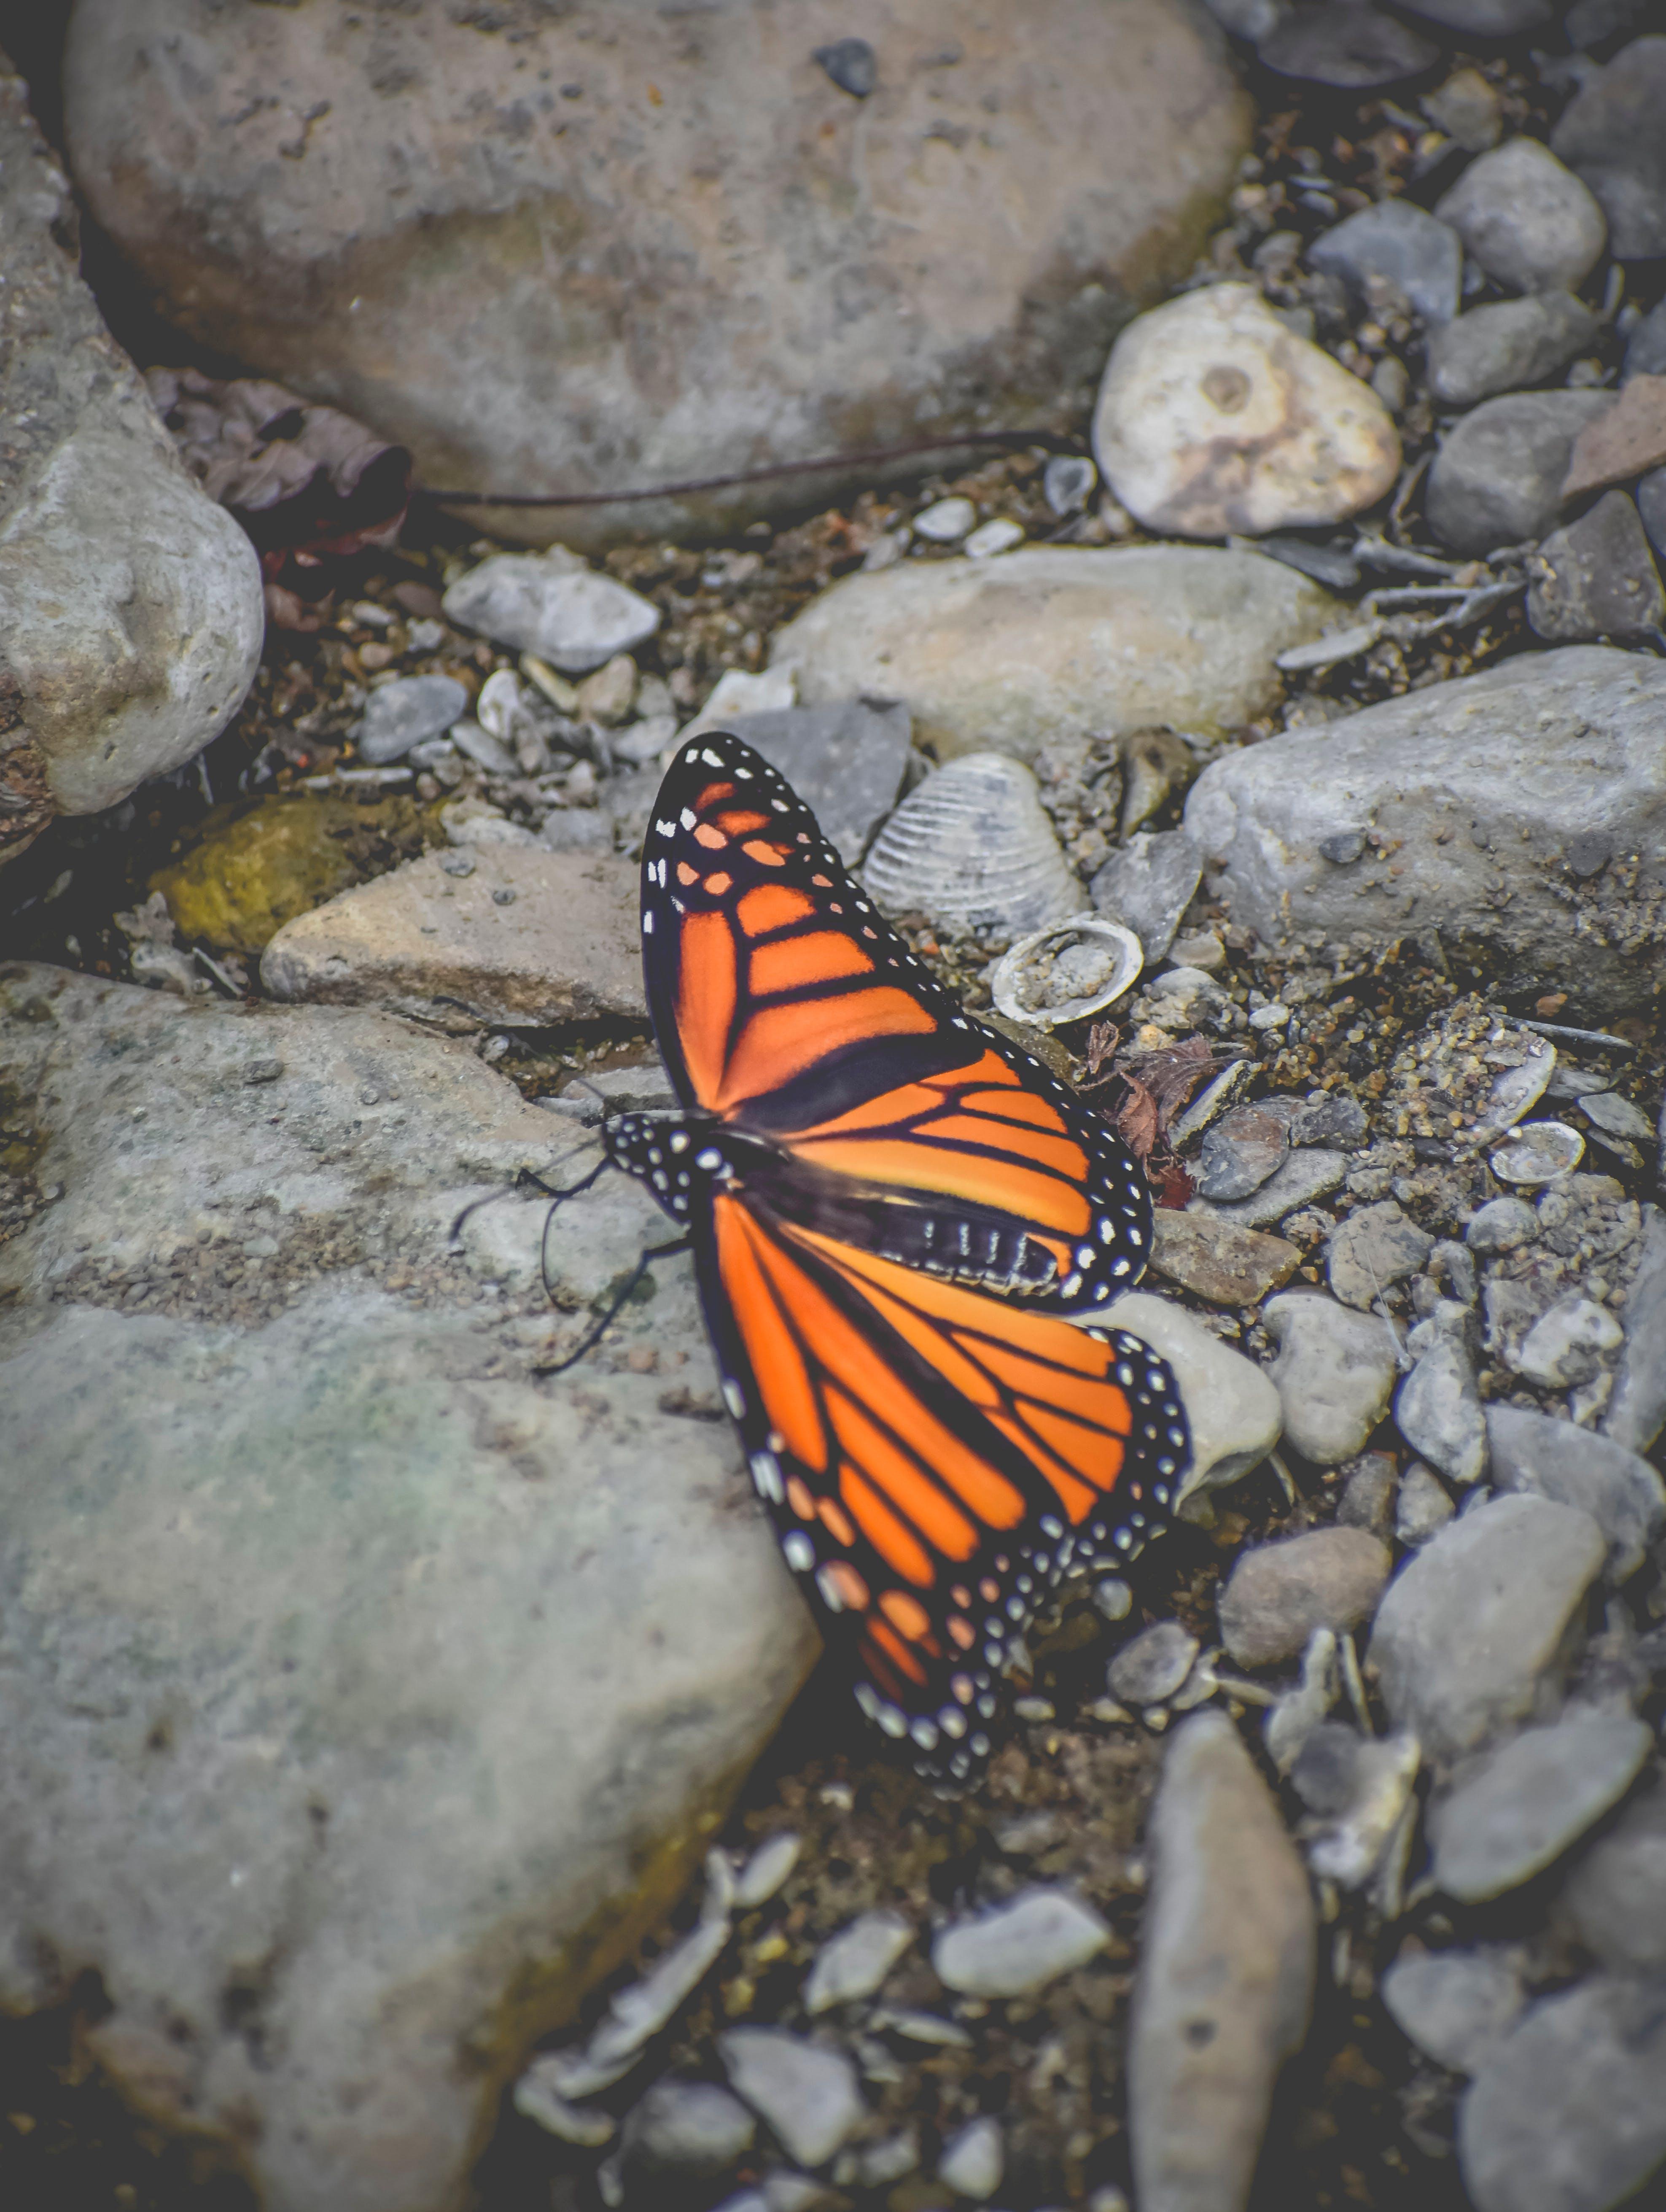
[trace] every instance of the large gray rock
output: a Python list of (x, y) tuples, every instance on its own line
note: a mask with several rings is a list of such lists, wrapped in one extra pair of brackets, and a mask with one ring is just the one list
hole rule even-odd
[(1436, 1760), (1462, 1757), (1520, 1722), (1553, 1717), (1578, 1643), (1583, 1601), (1602, 1567), (1605, 1547), (1595, 1522), (1577, 1510), (1530, 1496), (1507, 1496), (1482, 1504), (1447, 1525), (1402, 1568), (1378, 1608), (1368, 1656), (1395, 1723), (1414, 1730)]
[(1234, 1727), (1222, 1714), (1207, 1711), (1185, 1721), (1171, 1741), (1148, 1829), (1152, 1881), (1129, 2034), (1129, 2119), (1140, 2212), (1238, 2212), (1246, 2201), (1280, 2067), (1304, 2039), (1312, 2001), (1317, 1934), (1305, 1870), (1268, 1792)]
[(1572, 289), (1583, 282), (1602, 254), (1607, 228), (1602, 208), (1589, 190), (1541, 142), (1523, 132), (1475, 159), (1437, 205), (1436, 215), (1456, 231), (1474, 259), (1490, 275), (1514, 291), (1530, 292), (1557, 287)]
[(1608, 2212), (1621, 2203), (1658, 2202), (1656, 2193), (1640, 2194), (1666, 2159), (1666, 1988), (1661, 1981), (1599, 1976), (1541, 2002), (1486, 2053), (1460, 2111), (1458, 2144), (1463, 2182), (1477, 2212)]
[[(819, 0), (581, 12), (525, 0), (484, 8), (222, 9), (216, 0), (96, 0), (77, 11), (64, 70), (74, 167), (95, 213), (174, 316), (222, 350), (312, 396), (326, 397), (410, 447), (425, 483), (510, 492), (607, 490), (715, 476), (1053, 412), (1069, 392), (1085, 403), (1116, 329), (1189, 268), (1248, 145), (1249, 107), (1201, 12), (1128, 0), (1108, 38), (1100, 0), (1044, 0), (972, 29), (954, 0), (848, 0), (833, 20)], [(681, 537), (802, 501), (806, 478), (788, 475), (739, 490), (619, 508), (487, 511), (492, 527), (581, 544), (617, 534)], [(875, 88), (859, 97), (816, 58), (833, 30), (873, 49)], [(817, 496), (872, 477), (817, 474)]]
[(915, 739), (941, 757), (988, 748), (1029, 758), (1050, 740), (1122, 734), (1155, 724), (1216, 733), (1250, 719), (1280, 696), (1275, 654), (1317, 636), (1339, 611), (1329, 594), (1288, 567), (1252, 554), (1169, 545), (1122, 549), (1025, 548), (994, 562), (968, 558), (914, 563), (838, 581), (775, 636), (771, 664), (796, 666), (800, 700), (815, 704), (872, 693), (903, 698), (912, 714)]
[(1618, 258), (1651, 258), (1666, 253), (1666, 143), (1659, 126), (1666, 91), (1666, 36), (1657, 34), (1637, 39), (1623, 48), (1569, 101), (1551, 137), (1555, 153), (1583, 178), (1607, 215), (1612, 251)]
[[(1666, 669), (1655, 657), (1578, 646), (1525, 657), (1365, 709), (1312, 735), (1286, 735), (1229, 756), (1206, 769), (1189, 796), (1185, 825), (1207, 854), (1211, 893), (1225, 900), (1232, 921), (1276, 945), (1291, 933), (1364, 933), (1378, 943), (1436, 930), (1447, 949), (1486, 962), (1510, 989), (1566, 988), (1579, 1018), (1645, 1012), (1657, 1003), (1666, 976), (1659, 914), (1666, 889), (1666, 762), (1658, 740), (1666, 701)], [(1357, 861), (1325, 860), (1322, 843), (1341, 831), (1371, 833)]]
[[(623, 1319), (621, 1338), (557, 1382), (533, 1374), (555, 1319), (537, 1281), (544, 1206), (501, 1194), (446, 1249), (458, 1209), (572, 1144), (572, 1128), (523, 1101), (466, 1048), (356, 1009), (208, 1007), (40, 967), (0, 969), (0, 1061), (30, 1131), (38, 1184), (62, 1190), (0, 1254), (0, 2003), (38, 2007), (96, 1969), (114, 2004), (93, 2040), (116, 2081), (155, 2118), (231, 2142), (275, 2212), (422, 2212), (454, 2203), (505, 2077), (667, 1905), (806, 1668), (814, 1637), (748, 1492), (727, 1425), (671, 1410), (714, 1411), (714, 1376), (685, 1262), (660, 1264), (655, 1297)], [(555, 1295), (569, 1310), (599, 1298), (662, 1220), (638, 1187), (610, 1176), (550, 1224)]]
[(1388, 1407), (1397, 1371), (1395, 1334), (1391, 1325), (1377, 1315), (1361, 1315), (1322, 1295), (1289, 1292), (1266, 1302), (1262, 1319), (1280, 1349), (1271, 1370), (1283, 1406), (1285, 1432), (1298, 1449), (1317, 1465), (1335, 1467), (1360, 1451)]
[(1652, 1732), (1645, 1723), (1627, 1714), (1578, 1711), (1549, 1727), (1527, 1729), (1465, 1772), (1460, 1784), (1431, 1812), (1430, 1831), (1434, 1850), (1433, 1879), (1439, 1887), (1462, 1902), (1473, 1904), (1496, 1897), (1545, 1869), (1613, 1807), (1634, 1781), (1651, 1747)]
[(35, 128), (23, 86), (0, 54), (0, 278), (8, 307), (0, 367), (0, 864), (20, 850), (57, 814), (91, 813), (112, 805), (143, 781), (179, 766), (217, 734), (240, 704), (257, 665), (264, 625), (259, 562), (244, 532), (188, 476), (136, 369), (110, 337), (77, 270), (73, 204), (64, 176)]
[(1492, 1482), (1499, 1492), (1528, 1492), (1579, 1508), (1596, 1522), (1608, 1541), (1608, 1577), (1617, 1583), (1626, 1580), (1642, 1565), (1645, 1552), (1666, 1526), (1666, 1487), (1648, 1462), (1616, 1442), (1569, 1422), (1505, 1405), (1493, 1405), (1486, 1411)]

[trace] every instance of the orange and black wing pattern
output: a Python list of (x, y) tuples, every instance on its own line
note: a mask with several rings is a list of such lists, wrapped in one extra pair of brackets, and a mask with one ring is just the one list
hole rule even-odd
[(742, 1191), (718, 1189), (696, 1237), (700, 1279), (729, 1407), (741, 1431), (756, 1487), (769, 1506), (787, 1563), (811, 1594), (830, 1643), (844, 1649), (862, 1710), (892, 1737), (909, 1739), (921, 1771), (956, 1785), (974, 1778), (988, 1755), (1002, 1674), (1018, 1638), (1063, 1577), (1101, 1560), (1125, 1563), (1166, 1524), (1190, 1453), (1185, 1414), (1168, 1366), (1138, 1338), (1018, 1306), (783, 1222)]
[(1152, 1237), (1149, 1190), (1140, 1168), (1112, 1131), (1037, 1061), (967, 1015), (873, 907), (783, 777), (740, 738), (716, 732), (689, 741), (668, 769), (645, 837), (642, 884), (643, 965), (656, 1036), (685, 1109), (766, 1142), (801, 1172), (802, 1185), (888, 1210), (891, 1243), (916, 1267), (1061, 1311), (1090, 1311), (1143, 1273)]

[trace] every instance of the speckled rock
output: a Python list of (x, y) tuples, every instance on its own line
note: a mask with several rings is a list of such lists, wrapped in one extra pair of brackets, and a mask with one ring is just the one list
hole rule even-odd
[(1358, 1209), (1345, 1218), (1328, 1239), (1327, 1278), (1333, 1292), (1346, 1304), (1359, 1310), (1370, 1310), (1389, 1288), (1416, 1273), (1426, 1260), (1434, 1241), (1407, 1216), (1396, 1200), (1386, 1200)]
[(0, 367), (0, 865), (22, 849), (58, 814), (89, 814), (114, 805), (139, 784), (186, 763), (222, 730), (241, 702), (258, 662), (264, 616), (258, 560), (240, 526), (188, 475), (135, 367), (112, 340), (79, 272), (76, 210), (67, 179), (34, 124), (24, 85), (0, 53), (0, 270), (9, 308)]
[(1245, 1550), (1219, 1595), (1219, 1614), (1223, 1641), (1234, 1662), (1249, 1668), (1275, 1664), (1303, 1651), (1316, 1628), (1325, 1627), (1341, 1634), (1371, 1619), (1389, 1576), (1393, 1558), (1385, 1544), (1362, 1528), (1331, 1527)]
[(1325, 629), (1336, 603), (1292, 569), (1250, 554), (1173, 545), (1120, 549), (1024, 548), (994, 562), (952, 558), (848, 577), (826, 590), (773, 639), (771, 665), (794, 667), (801, 701), (815, 704), (870, 693), (903, 700), (912, 714), (915, 739), (942, 757), (988, 748), (1028, 758), (1052, 739), (1125, 733), (1155, 724), (1206, 732), (1224, 732), (1269, 706), (1282, 689), (1274, 656)]
[(1641, 1566), (1645, 1553), (1666, 1527), (1666, 1486), (1649, 1462), (1614, 1441), (1566, 1422), (1505, 1405), (1493, 1405), (1487, 1412), (1493, 1486), (1500, 1492), (1529, 1492), (1584, 1510), (1598, 1523), (1609, 1544), (1605, 1573), (1614, 1582), (1625, 1581)]
[(1435, 208), (1438, 217), (1457, 233), (1472, 258), (1502, 284), (1521, 293), (1578, 286), (1595, 265), (1605, 244), (1607, 226), (1602, 208), (1584, 185), (1541, 141), (1523, 134), (1477, 157)]
[[(555, 1381), (534, 1377), (555, 1320), (537, 1274), (547, 1209), (504, 1194), (520, 1168), (547, 1166), (556, 1123), (460, 1044), (358, 1009), (207, 1006), (40, 967), (0, 969), (0, 1060), (64, 1194), (0, 1251), (0, 2004), (18, 2010), (59, 2002), (72, 1975), (96, 1969), (114, 2001), (90, 2047), (154, 2122), (228, 2142), (275, 2212), (434, 2212), (457, 2201), (507, 2078), (669, 1905), (809, 1664), (816, 1642), (724, 1426), (660, 1410), (669, 1387), (709, 1394), (715, 1381), (687, 1261), (665, 1262), (617, 1347)], [(633, 1261), (660, 1216), (639, 1187), (613, 1176), (555, 1217), (548, 1251), (558, 1301), (582, 1310)], [(500, 1194), (464, 1226), (462, 1257), (446, 1253), (461, 1206)]]
[(1281, 1221), (1341, 1185), (1350, 1166), (1347, 1154), (1318, 1146), (1291, 1154), (1271, 1177), (1247, 1198), (1214, 1209), (1222, 1218), (1249, 1227), (1262, 1227)]
[[(1314, 932), (1383, 943), (1433, 927), (1449, 948), (1491, 968), (1507, 990), (1566, 988), (1572, 1021), (1604, 1020), (1654, 1006), (1666, 981), (1666, 770), (1657, 738), (1666, 700), (1666, 667), (1651, 655), (1577, 646), (1522, 658), (1361, 710), (1312, 735), (1285, 735), (1232, 754), (1205, 769), (1187, 799), (1186, 825), (1206, 854), (1208, 885), (1235, 921), (1275, 945)], [(1375, 832), (1394, 854), (1336, 865), (1321, 848), (1343, 825)], [(1604, 858), (1635, 855), (1638, 864), (1617, 869)]]
[(1526, 389), (1547, 379), (1592, 342), (1599, 325), (1593, 312), (1567, 291), (1549, 291), (1474, 308), (1431, 335), (1427, 348), (1429, 389), (1444, 407), (1467, 408), (1495, 394)]
[(1130, 2026), (1128, 2093), (1134, 2176), (1142, 2212), (1234, 2212), (1246, 2202), (1279, 2069), (1305, 2034), (1316, 1971), (1316, 1923), (1305, 1871), (1268, 1790), (1231, 1722), (1207, 1711), (1190, 1717), (1173, 1735), (1148, 1826), (1152, 1884)]
[(460, 854), (431, 853), (288, 922), (268, 944), (260, 965), (263, 985), (277, 1000), (379, 1006), (423, 1018), (535, 1027), (603, 1018), (648, 1024), (641, 976), (636, 866), (616, 855), (495, 845)]
[(1622, 490), (1610, 490), (1584, 514), (1546, 538), (1529, 562), (1528, 621), (1536, 635), (1554, 642), (1610, 637), (1625, 640), (1651, 635), (1666, 623), (1666, 596), (1635, 502)]
[(1601, 1532), (1588, 1515), (1536, 1497), (1507, 1496), (1480, 1505), (1434, 1535), (1394, 1578), (1379, 1607), (1368, 1654), (1392, 1718), (1417, 1733), (1434, 1759), (1459, 1758), (1514, 1724), (1553, 1715), (1578, 1644), (1583, 1600), (1601, 1571), (1606, 1549)]
[(1296, 1449), (1319, 1466), (1335, 1466), (1361, 1450), (1387, 1410), (1397, 1371), (1395, 1335), (1379, 1316), (1358, 1314), (1324, 1297), (1291, 1292), (1268, 1301), (1262, 1318), (1280, 1349), (1271, 1370), (1283, 1407), (1285, 1431)]
[[(1045, 0), (970, 27), (951, 0), (788, 0), (608, 20), (536, 3), (352, 11), (272, 8), (228, 17), (212, 0), (100, 0), (81, 10), (65, 66), (69, 133), (78, 182), (125, 257), (197, 338), (289, 385), (322, 395), (410, 446), (426, 483), (507, 492), (623, 490), (856, 451), (1087, 398), (1116, 330), (1190, 268), (1248, 148), (1251, 112), (1206, 20), (1156, 0), (1131, 0), (1108, 43), (1097, 0)], [(481, 511), (483, 526), (535, 542), (691, 541), (803, 504), (806, 478), (791, 472), (755, 486), (617, 507)], [(817, 54), (868, 47), (874, 88), (857, 98)], [(836, 500), (873, 481), (870, 467), (816, 475), (812, 496)], [(243, 113), (252, 82), (271, 104)]]
[(1202, 1211), (1182, 1213), (1159, 1209), (1154, 1216), (1151, 1264), (1154, 1273), (1214, 1303), (1235, 1307), (1258, 1304), (1269, 1291), (1289, 1279), (1302, 1258), (1298, 1246)]
[(1628, 1715), (1576, 1711), (1552, 1726), (1525, 1730), (1465, 1772), (1458, 1786), (1436, 1805), (1430, 1816), (1434, 1880), (1445, 1893), (1464, 1903), (1481, 1903), (1517, 1886), (1548, 1867), (1617, 1802), (1636, 1778), (1651, 1748), (1653, 1733), (1645, 1723)]
[(1225, 283), (1192, 291), (1138, 319), (1118, 339), (1105, 371), (1093, 420), (1093, 451), (1115, 495), (1150, 531), (1204, 538), (1337, 521), (1372, 505), (1393, 486), (1400, 461), (1400, 442), (1389, 414), (1371, 390), (1316, 345), (1291, 331), (1250, 285)]
[(1477, 2212), (1610, 2212), (1647, 2186), (1666, 2160), (1666, 2012), (1658, 1983), (1599, 1976), (1538, 2003), (1485, 2054), (1459, 2112), (1458, 2149), (1464, 2185)]
[(1426, 512), (1435, 537), (1458, 554), (1479, 555), (1539, 539), (1554, 526), (1561, 512), (1562, 489), (1575, 442), (1582, 430), (1612, 408), (1614, 396), (1604, 391), (1569, 391), (1511, 392), (1483, 402), (1462, 417), (1444, 436), (1427, 479)]

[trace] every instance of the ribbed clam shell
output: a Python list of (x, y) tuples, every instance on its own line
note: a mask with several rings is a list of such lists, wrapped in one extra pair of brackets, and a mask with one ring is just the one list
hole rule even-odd
[(1029, 769), (1003, 754), (964, 754), (927, 777), (904, 801), (878, 834), (861, 872), (879, 904), (893, 913), (920, 912), (941, 927), (958, 928), (989, 927), (1012, 933), (1032, 932), (1081, 908), (1083, 888), (1061, 851)]
[(1112, 1003), (1132, 986), (1145, 963), (1143, 951), (1134, 933), (1089, 910), (1031, 933), (1013, 945), (988, 978), (996, 1011), (1009, 1019), (1047, 1030), (1084, 1018)]

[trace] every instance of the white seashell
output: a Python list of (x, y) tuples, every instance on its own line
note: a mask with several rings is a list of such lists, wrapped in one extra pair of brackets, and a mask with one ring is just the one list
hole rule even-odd
[(1577, 1166), (1584, 1151), (1583, 1138), (1568, 1125), (1553, 1120), (1523, 1124), (1516, 1132), (1515, 1140), (1491, 1156), (1492, 1170), (1502, 1181), (1529, 1187), (1549, 1184)]
[(991, 927), (1014, 933), (1034, 931), (1079, 910), (1084, 891), (1058, 845), (1030, 770), (1004, 754), (983, 752), (962, 755), (921, 782), (879, 831), (863, 871), (864, 879), (879, 903), (891, 912), (921, 912), (939, 926), (959, 928)]
[(521, 710), (521, 694), (520, 682), (514, 670), (499, 669), (488, 678), (477, 699), (475, 718), (480, 728), (490, 737), (508, 744), (513, 741), (516, 720)]
[(1134, 933), (1092, 912), (1082, 912), (1019, 939), (1000, 962), (989, 980), (996, 1010), (1009, 1019), (1047, 1030), (1084, 1018), (1112, 1003), (1132, 986), (1144, 964), (1144, 952)]
[(1515, 1127), (1542, 1097), (1556, 1065), (1556, 1048), (1547, 1040), (1533, 1039), (1529, 1047), (1529, 1056), (1518, 1066), (1504, 1069), (1493, 1084), (1485, 1119), (1493, 1130), (1500, 1133)]

